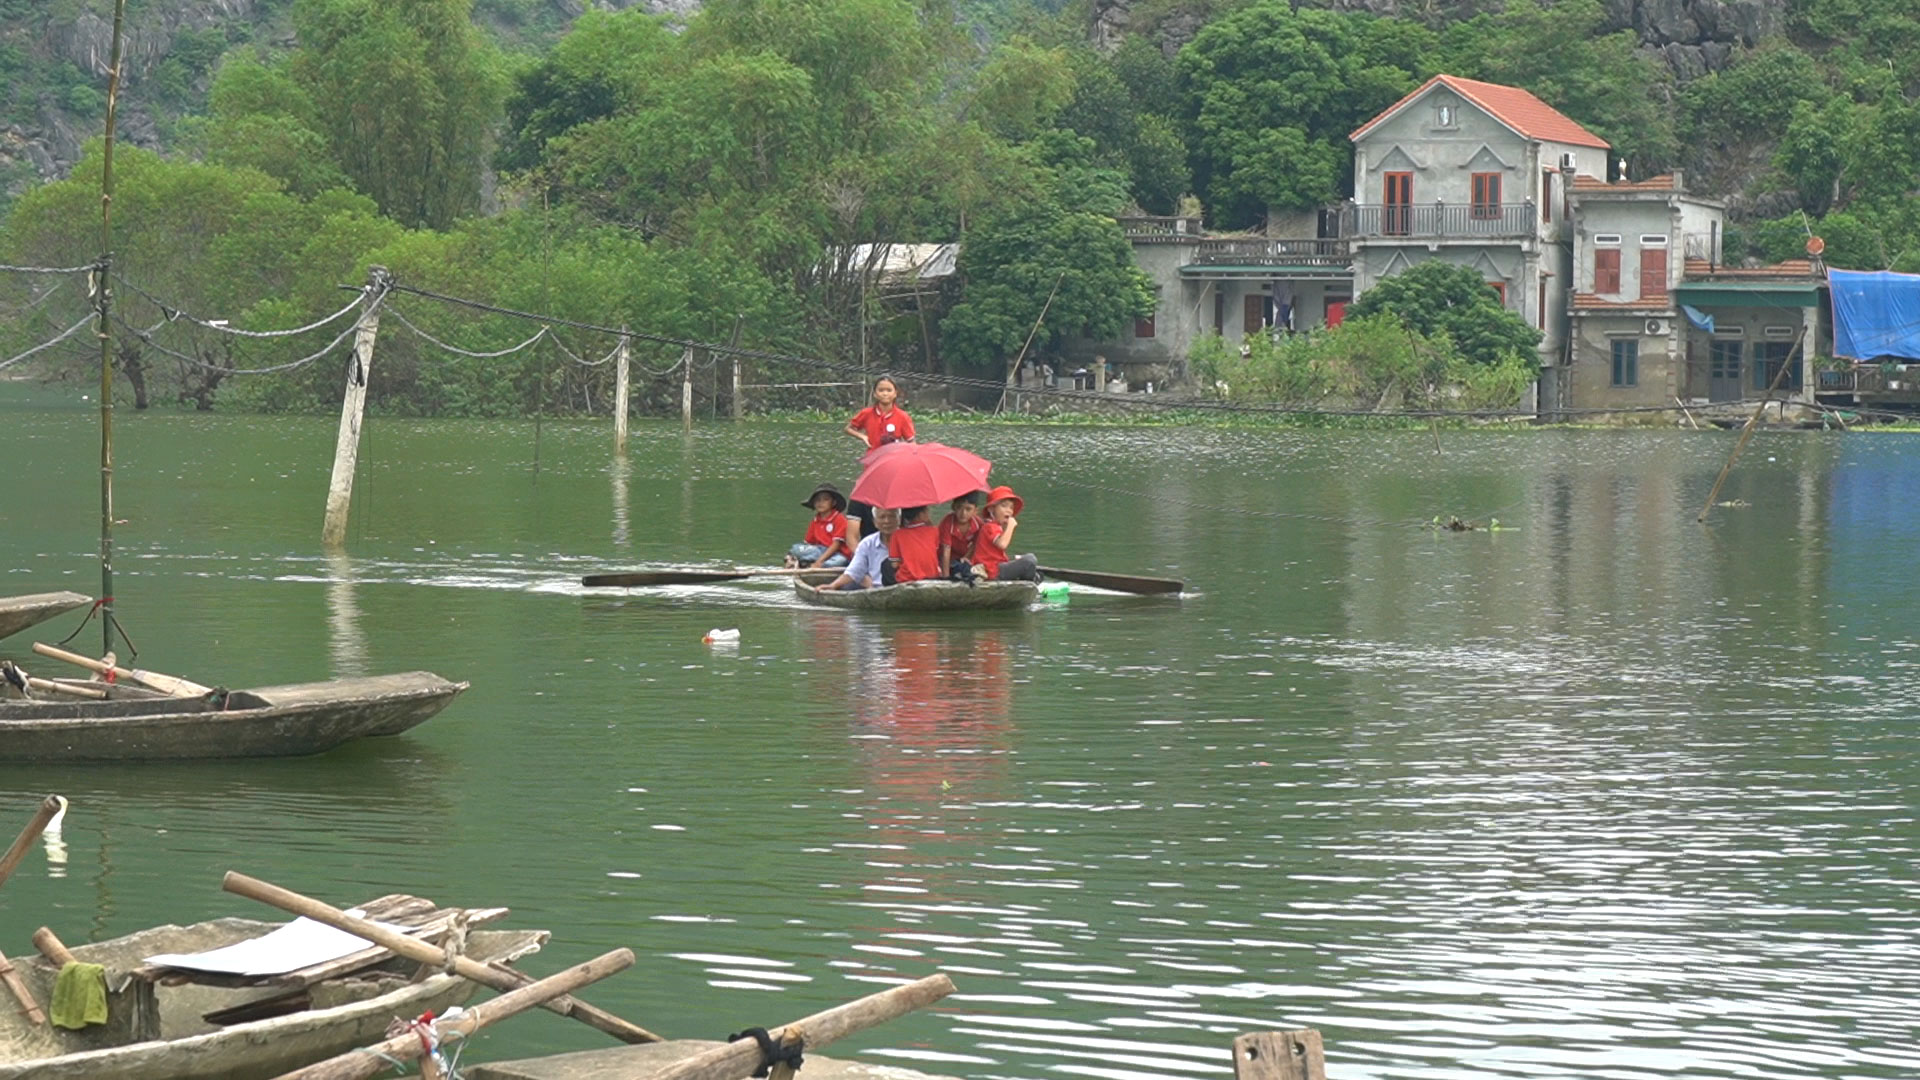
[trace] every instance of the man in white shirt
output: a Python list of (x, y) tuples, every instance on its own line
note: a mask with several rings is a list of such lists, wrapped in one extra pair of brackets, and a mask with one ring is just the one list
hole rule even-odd
[(876, 531), (860, 540), (850, 562), (835, 580), (820, 587), (824, 589), (864, 589), (878, 584), (881, 579), (881, 565), (888, 557), (887, 540), (900, 526), (900, 510), (881, 508), (874, 511)]

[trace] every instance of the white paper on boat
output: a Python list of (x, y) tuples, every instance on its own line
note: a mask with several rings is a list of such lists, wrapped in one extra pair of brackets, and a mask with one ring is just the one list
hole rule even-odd
[[(262, 936), (204, 952), (187, 954), (162, 954), (146, 957), (145, 963), (203, 972), (248, 977), (279, 975), (324, 963), (373, 947), (367, 940), (304, 917), (298, 918)], [(413, 933), (419, 929), (378, 923), (385, 928), (403, 933)], [(348, 914), (362, 914), (356, 910)]]

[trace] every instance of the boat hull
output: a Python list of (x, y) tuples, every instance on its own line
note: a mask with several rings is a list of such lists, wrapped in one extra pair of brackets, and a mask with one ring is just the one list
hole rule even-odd
[(97, 701), (0, 701), (0, 762), (93, 762), (317, 755), (356, 738), (398, 734), (434, 717), (468, 686), (423, 671), (262, 688), (232, 693), (223, 711), (200, 699), (157, 698)]
[(57, 592), (0, 597), (0, 638), (5, 638), (63, 613), (91, 603), (91, 598), (76, 592), (63, 591)]
[(796, 579), (793, 589), (801, 599), (813, 604), (855, 610), (895, 612), (935, 612), (1020, 609), (1032, 604), (1037, 599), (1038, 587), (1030, 582), (989, 582), (971, 585), (948, 581), (927, 581), (857, 590), (825, 590)]
[[(108, 1024), (70, 1032), (45, 1025), (30, 1026), (18, 1015), (0, 1023), (0, 1080), (263, 1080), (384, 1039), (387, 1026), (395, 1017), (414, 1017), (430, 1009), (437, 1014), (471, 998), (477, 986), (463, 977), (438, 972), (416, 983), (409, 980), (418, 965), (395, 960), (380, 975), (318, 983), (309, 989), (314, 1007), (262, 1020), (217, 1027), (200, 1019), (208, 1011), (281, 993), (273, 987), (225, 988), (192, 984), (158, 988), (148, 1006), (140, 1002), (137, 982), (110, 993)], [(278, 925), (242, 919), (221, 919), (186, 927), (161, 927), (73, 950), (80, 960), (107, 964), (111, 986), (115, 974), (158, 952), (217, 947), (264, 933)], [(510, 961), (542, 947), (546, 931), (471, 931), (466, 953), (476, 959)], [(57, 973), (52, 965), (35, 956), (14, 960), (38, 1000), (49, 1001)], [(160, 1037), (139, 1039), (133, 1032), (157, 1022)]]

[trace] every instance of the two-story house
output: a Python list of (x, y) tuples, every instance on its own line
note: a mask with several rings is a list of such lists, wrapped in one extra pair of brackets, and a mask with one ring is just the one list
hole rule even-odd
[(1354, 294), (1421, 261), (1437, 258), (1476, 269), (1501, 296), (1505, 305), (1544, 333), (1540, 348), (1543, 396), (1553, 398), (1562, 379), (1571, 252), (1567, 239), (1568, 192), (1580, 178), (1597, 179), (1607, 175), (1610, 145), (1526, 90), (1440, 74), (1353, 132), (1355, 196), (1348, 235), (1353, 248)]
[(1571, 342), (1561, 396), (1541, 401), (1542, 410), (1661, 407), (1682, 401), (1727, 402), (1762, 396), (1779, 375), (1777, 397), (1811, 401), (1806, 359), (1821, 347), (1818, 270), (1806, 259), (1753, 269), (1723, 265), (1724, 203), (1687, 193), (1681, 172), (1634, 182), (1575, 177), (1571, 197), (1574, 222)]

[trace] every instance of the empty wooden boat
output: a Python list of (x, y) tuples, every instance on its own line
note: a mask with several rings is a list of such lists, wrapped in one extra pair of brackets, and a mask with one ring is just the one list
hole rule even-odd
[(920, 581), (897, 585), (855, 590), (827, 590), (797, 579), (793, 586), (797, 596), (810, 603), (855, 610), (903, 612), (930, 612), (1017, 609), (1033, 604), (1038, 595), (1038, 585), (1026, 581), (988, 582), (971, 585), (949, 581)]
[(77, 592), (61, 591), (13, 596), (0, 596), (0, 638), (4, 638), (66, 612), (91, 603), (91, 598)]
[(256, 688), (192, 698), (166, 697), (115, 686), (107, 700), (53, 699), (0, 701), (0, 762), (87, 762), (312, 755), (357, 738), (399, 734), (435, 716), (470, 685), (418, 671), (405, 673)]
[[(386, 950), (352, 938), (329, 948), (323, 935), (340, 933), (304, 919), (286, 925), (225, 917), (189, 926), (162, 926), (97, 944), (71, 946), (75, 959), (107, 967), (107, 1023), (74, 1030), (31, 1022), (16, 1009), (0, 1010), (0, 1080), (255, 1080), (270, 1077), (382, 1039), (390, 1022), (465, 1003), (477, 987), (466, 978), (396, 958)], [(396, 895), (369, 902), (360, 909), (381, 922), (408, 928), (425, 941), (444, 940), (462, 913), (416, 897)], [(472, 930), (465, 932), (464, 954), (478, 961), (507, 963), (538, 950), (549, 937), (545, 930)], [(49, 1002), (59, 969), (43, 957), (13, 957), (14, 963), (37, 1002)], [(468, 927), (503, 918), (505, 908), (465, 911)], [(303, 966), (273, 971), (275, 956)], [(247, 964), (223, 961), (238, 945)], [(163, 954), (191, 954), (156, 964), (148, 960)], [(267, 934), (285, 935), (277, 946)], [(195, 966), (200, 957), (214, 966)]]

